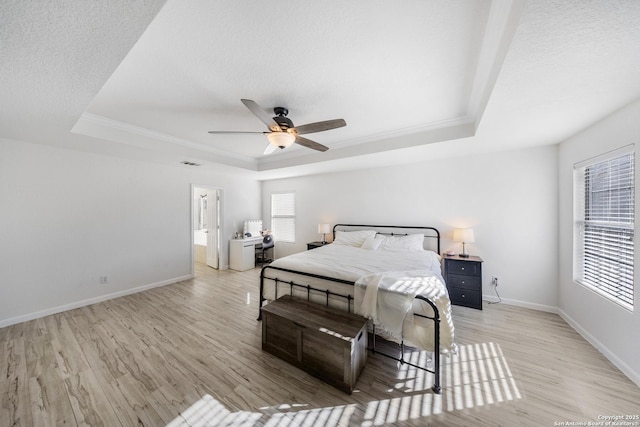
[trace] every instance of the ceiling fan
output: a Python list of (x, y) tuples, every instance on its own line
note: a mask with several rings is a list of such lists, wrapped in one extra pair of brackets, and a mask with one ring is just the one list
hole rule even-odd
[(283, 149), (288, 147), (295, 143), (311, 149), (323, 152), (330, 148), (309, 139), (301, 137), (300, 135), (324, 131), (346, 126), (345, 120), (341, 119), (337, 119), (317, 122), (299, 126), (294, 126), (293, 122), (287, 117), (288, 113), (287, 109), (283, 107), (274, 107), (275, 117), (270, 117), (255, 101), (246, 99), (241, 99), (241, 101), (256, 117), (266, 124), (269, 130), (268, 132), (239, 131), (209, 131), (210, 134), (254, 134), (261, 133), (266, 135), (269, 142), (264, 154), (268, 154), (272, 152), (277, 148)]

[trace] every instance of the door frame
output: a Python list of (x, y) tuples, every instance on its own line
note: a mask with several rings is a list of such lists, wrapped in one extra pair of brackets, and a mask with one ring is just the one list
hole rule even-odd
[(194, 241), (194, 229), (195, 201), (194, 197), (196, 188), (203, 189), (216, 193), (217, 197), (216, 203), (212, 207), (216, 208), (219, 214), (218, 215), (217, 221), (219, 225), (217, 240), (217, 248), (218, 270), (221, 270), (221, 240), (224, 233), (224, 188), (215, 186), (195, 184), (191, 183), (190, 200), (190, 218), (189, 222), (190, 226), (190, 250), (191, 272), (191, 276), (195, 278), (195, 264)]

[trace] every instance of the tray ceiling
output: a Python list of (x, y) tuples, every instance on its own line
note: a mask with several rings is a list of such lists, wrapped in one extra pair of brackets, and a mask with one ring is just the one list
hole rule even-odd
[[(497, 5), (487, 1), (425, 1), (404, 3), (400, 11), (395, 3), (380, 1), (365, 7), (359, 2), (315, 2), (309, 5), (293, 1), (252, 3), (238, 2), (168, 2), (92, 101), (73, 131), (97, 137), (143, 146), (172, 145), (203, 152), (199, 157), (253, 170), (262, 170), (391, 150), (472, 135), (486, 102), (481, 95), (492, 88), (496, 77), (490, 69), (500, 67), (505, 53), (499, 46), (508, 43), (512, 33), (504, 30), (518, 18), (510, 3)], [(316, 153), (298, 145), (264, 156), (267, 141), (264, 135), (210, 135), (207, 130), (232, 130), (263, 131), (267, 128), (243, 106), (241, 98), (254, 99), (272, 116), (274, 106), (286, 107), (295, 125), (344, 117), (347, 127), (306, 136), (331, 148), (329, 153)], [(425, 134), (420, 140), (405, 141), (404, 135)]]

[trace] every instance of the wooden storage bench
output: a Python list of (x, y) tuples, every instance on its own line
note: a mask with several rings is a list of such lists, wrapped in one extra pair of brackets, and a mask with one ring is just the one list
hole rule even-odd
[(335, 387), (351, 395), (358, 378), (366, 363), (367, 355), (367, 319), (357, 315), (286, 295), (262, 307), (262, 349), (284, 360)]

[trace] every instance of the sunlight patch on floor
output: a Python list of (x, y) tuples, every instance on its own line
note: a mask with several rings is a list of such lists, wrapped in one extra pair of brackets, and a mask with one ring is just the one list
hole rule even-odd
[(451, 362), (444, 365), (446, 382), (443, 386), (447, 395), (447, 411), (489, 405), (518, 399), (522, 397), (505, 358), (499, 345), (491, 342), (460, 346), (458, 354), (451, 357)]
[[(356, 411), (359, 405), (351, 404), (311, 409), (302, 409), (306, 404), (291, 404), (283, 403), (277, 406), (259, 409), (285, 411), (269, 415), (262, 413), (242, 411), (232, 413), (210, 395), (206, 395), (169, 424), (170, 427), (187, 426), (284, 426), (301, 427), (347, 425), (354, 422), (366, 427), (409, 421), (443, 413), (501, 403), (523, 398), (499, 345), (491, 342), (458, 346), (458, 353), (441, 358), (442, 395), (432, 393), (433, 374), (407, 365), (400, 365), (396, 386), (390, 392), (404, 392), (404, 396), (361, 403), (364, 411)], [(416, 351), (405, 354), (406, 361), (424, 366), (430, 363), (427, 351)]]
[(348, 405), (320, 408), (275, 414), (265, 423), (265, 427), (284, 427), (288, 426), (295, 427), (335, 426), (348, 425), (356, 408), (356, 404)]
[(184, 427), (188, 426), (193, 427), (216, 426), (245, 426), (247, 427), (257, 425), (258, 420), (262, 417), (261, 413), (242, 411), (232, 413), (214, 398), (210, 395), (206, 394), (186, 410), (168, 424), (167, 427)]
[[(446, 411), (482, 406), (522, 398), (517, 385), (499, 345), (492, 342), (458, 346), (457, 354), (453, 354), (441, 357), (441, 377), (443, 392), (445, 397)], [(433, 382), (433, 374), (415, 368), (409, 365), (400, 365), (399, 381), (396, 385), (396, 389), (406, 392), (414, 392), (426, 390)], [(431, 366), (428, 357), (428, 353), (424, 351), (414, 351), (405, 355), (405, 359), (410, 362), (422, 366)]]
[(442, 413), (442, 395), (428, 394), (419, 394), (376, 401), (369, 402), (365, 411), (364, 418), (361, 425), (364, 427), (381, 425), (419, 419), (423, 417)]

